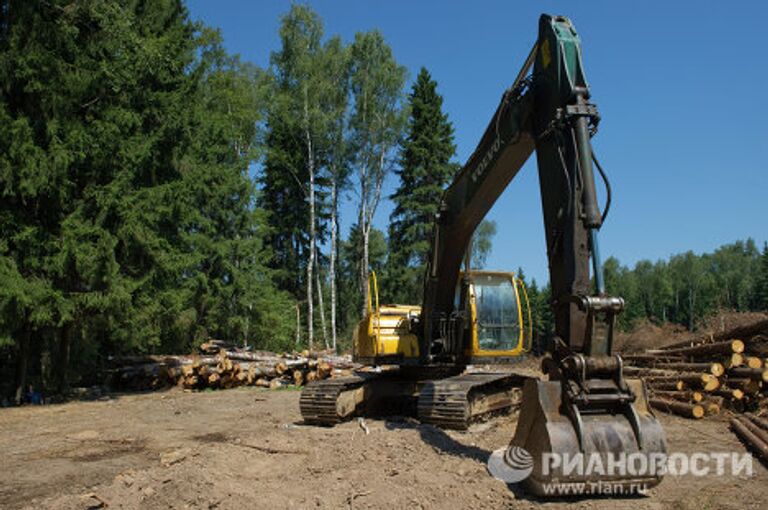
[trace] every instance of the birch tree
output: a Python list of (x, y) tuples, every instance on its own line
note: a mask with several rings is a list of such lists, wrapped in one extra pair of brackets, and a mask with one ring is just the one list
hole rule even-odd
[(334, 36), (325, 46), (325, 59), (324, 68), (328, 74), (329, 86), (328, 104), (330, 120), (327, 133), (326, 154), (325, 160), (327, 165), (330, 191), (330, 233), (329, 266), (331, 346), (335, 353), (337, 349), (337, 337), (338, 299), (337, 274), (339, 239), (339, 209), (340, 193), (348, 187), (350, 170), (346, 128), (348, 114), (350, 50), (342, 44), (340, 38)]
[(369, 272), (369, 240), (373, 219), (381, 198), (383, 182), (392, 165), (394, 151), (402, 135), (406, 117), (402, 108), (403, 88), (407, 70), (396, 62), (381, 33), (375, 30), (357, 34), (351, 48), (351, 85), (354, 107), (350, 122), (351, 145), (358, 189), (358, 225), (361, 230), (361, 257), (359, 283), (361, 293), (365, 293)]
[[(334, 343), (336, 334), (335, 250), (337, 242), (338, 189), (344, 179), (345, 157), (345, 127), (347, 100), (349, 93), (348, 50), (337, 36), (322, 44), (323, 28), (318, 15), (306, 6), (294, 5), (283, 19), (280, 34), (283, 48), (271, 57), (276, 87), (271, 129), (278, 129), (277, 123), (289, 128), (283, 130), (294, 134), (299, 144), (288, 144), (285, 156), (281, 161), (301, 189), (307, 205), (306, 224), (299, 229), (306, 234), (304, 285), (307, 308), (307, 342), (310, 349), (314, 346), (315, 302), (320, 309), (320, 321), (325, 345), (329, 348), (322, 291), (323, 281), (318, 247), (325, 239), (324, 219), (322, 215), (326, 206), (327, 186), (330, 180), (332, 209), (331, 214), (331, 326)], [(298, 159), (289, 150), (301, 146), (302, 158)]]
[[(318, 238), (318, 173), (322, 165), (322, 146), (328, 123), (327, 100), (329, 89), (322, 43), (323, 27), (318, 15), (306, 6), (294, 5), (282, 21), (280, 30), (281, 50), (272, 54), (272, 64), (276, 85), (276, 91), (271, 119), (271, 123), (289, 127), (287, 131), (298, 137), (302, 151), (301, 168), (291, 164), (284, 164), (304, 194), (307, 208), (305, 281), (307, 313), (307, 342), (310, 349), (314, 348), (314, 304), (315, 284), (320, 280), (315, 273)], [(291, 161), (290, 155), (286, 155), (282, 163)]]

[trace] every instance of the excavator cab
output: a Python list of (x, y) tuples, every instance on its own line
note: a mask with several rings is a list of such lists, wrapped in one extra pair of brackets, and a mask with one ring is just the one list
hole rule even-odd
[(463, 292), (469, 319), (465, 353), (469, 364), (495, 363), (517, 357), (530, 351), (532, 336), (532, 323), (531, 308), (525, 285), (514, 273), (473, 270), (462, 274), (457, 291), (457, 298), (460, 304)]

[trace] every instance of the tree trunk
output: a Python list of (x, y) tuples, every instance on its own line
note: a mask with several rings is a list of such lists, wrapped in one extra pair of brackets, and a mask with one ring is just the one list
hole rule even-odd
[(295, 345), (296, 350), (299, 348), (300, 340), (301, 323), (300, 322), (300, 306), (298, 302), (295, 304), (296, 316), (296, 322)]
[[(369, 275), (369, 234), (370, 230), (368, 226), (366, 225), (363, 230), (363, 245), (361, 281), (363, 285), (363, 291), (365, 296), (369, 296), (367, 292)], [(363, 317), (367, 308), (365, 297), (364, 296), (363, 310)], [(373, 297), (371, 294), (371, 306), (373, 306)], [(372, 288), (370, 292), (375, 292)]]
[(309, 256), (307, 264), (307, 303), (308, 349), (313, 350), (313, 272), (315, 260), (316, 239), (315, 216), (315, 191), (314, 158), (312, 141), (309, 129), (309, 110), (307, 84), (304, 84), (304, 130), (307, 153), (307, 168), (309, 176), (309, 231), (310, 235), (309, 244)]
[(378, 167), (374, 170), (368, 170), (376, 172), (373, 183), (374, 187), (372, 195), (370, 190), (366, 185), (362, 190), (362, 194), (360, 216), (360, 220), (363, 248), (361, 268), (361, 282), (363, 295), (364, 297), (362, 315), (364, 316), (366, 312), (366, 304), (365, 300), (369, 273), (369, 238), (374, 216), (381, 196), (381, 190), (385, 173), (385, 160), (386, 148), (382, 147), (378, 159)]
[(21, 405), (25, 393), (27, 377), (27, 371), (29, 355), (29, 351), (30, 335), (28, 327), (25, 324), (19, 338), (19, 354), (17, 366), (16, 391), (15, 396), (15, 401), (16, 405)]
[[(324, 306), (323, 291), (321, 283), (319, 267), (316, 267), (316, 282), (318, 302), (318, 306), (320, 315), (322, 332), (324, 345), (325, 349), (329, 349), (328, 337), (327, 332), (325, 311)], [(316, 266), (318, 257), (315, 258), (316, 262)]]
[(65, 392), (68, 388), (67, 374), (70, 356), (71, 336), (72, 326), (70, 322), (61, 328), (59, 335), (58, 355), (56, 361), (56, 380), (57, 390), (60, 392)]
[(331, 320), (331, 336), (333, 353), (337, 353), (336, 309), (337, 292), (336, 287), (336, 270), (335, 266), (336, 262), (337, 244), (337, 217), (338, 211), (337, 186), (338, 186), (335, 175), (331, 187), (331, 236), (330, 259), (329, 273), (330, 285), (331, 313), (330, 322)]
[(695, 294), (693, 288), (689, 288), (689, 319), (688, 330), (693, 332), (694, 328), (694, 322)]
[[(366, 209), (366, 186), (363, 184), (361, 191), (361, 206), (360, 204), (358, 223), (360, 230), (362, 249), (359, 272), (359, 286), (362, 296), (361, 317), (365, 316), (367, 309), (367, 305), (366, 301), (367, 295), (368, 264), (367, 249), (367, 238), (365, 235), (365, 220), (367, 216)], [(366, 172), (363, 172), (362, 176), (366, 176)]]

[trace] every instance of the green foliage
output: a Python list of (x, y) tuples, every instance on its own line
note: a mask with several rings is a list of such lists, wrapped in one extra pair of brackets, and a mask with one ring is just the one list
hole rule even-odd
[(763, 248), (762, 254), (759, 260), (759, 264), (756, 270), (756, 276), (754, 284), (754, 289), (753, 306), (760, 309), (768, 310), (768, 243), (766, 243)]
[(766, 301), (761, 301), (762, 291), (761, 281), (768, 282), (768, 264), (765, 252), (761, 256), (752, 239), (721, 246), (712, 253), (697, 255), (692, 252), (674, 255), (667, 261), (652, 262), (642, 259), (632, 269), (622, 266), (613, 256), (604, 262), (606, 287), (609, 293), (623, 297), (627, 306), (625, 312), (619, 316), (619, 327), (629, 328), (641, 318), (659, 323), (674, 322), (694, 330), (698, 321), (717, 310), (724, 309), (742, 311), (766, 309)]
[(380, 201), (384, 179), (391, 170), (394, 151), (401, 138), (406, 119), (403, 103), (403, 88), (406, 77), (406, 69), (398, 64), (380, 32), (374, 31), (357, 33), (350, 49), (350, 84), (354, 106), (349, 123), (349, 148), (352, 155), (350, 162), (355, 170), (359, 197), (357, 224), (361, 232), (360, 241), (361, 264), (358, 279), (360, 289), (364, 288), (371, 268), (369, 242), (374, 216)]
[[(342, 335), (348, 342), (352, 337), (352, 331), (360, 319), (360, 311), (364, 304), (364, 297), (368, 289), (361, 288), (359, 277), (362, 258), (362, 231), (355, 223), (351, 228), (347, 239), (341, 242), (340, 249), (339, 288), (339, 324)], [(387, 239), (381, 230), (374, 228), (370, 231), (369, 242), (369, 262), (370, 270), (376, 273), (379, 284), (381, 304), (388, 302), (381, 293), (381, 286), (385, 278), (385, 266), (389, 250)], [(343, 343), (341, 347), (349, 347), (349, 343)]]
[(357, 34), (350, 48), (350, 76), (351, 90), (354, 100), (354, 108), (350, 121), (350, 141), (354, 163), (358, 168), (360, 174), (365, 173), (362, 185), (371, 190), (375, 190), (377, 179), (387, 170), (386, 161), (391, 149), (395, 147), (400, 139), (405, 120), (404, 111), (401, 107), (402, 91), (406, 76), (406, 69), (395, 61), (392, 51), (378, 30)]
[(471, 267), (482, 269), (486, 267), (487, 258), (492, 249), (492, 241), (497, 231), (496, 222), (489, 220), (483, 220), (477, 228), (473, 236), (471, 247)]
[[(190, 21), (180, 1), (138, 2), (97, 1), (76, 3), (4, 0), (0, 6), (2, 32), (0, 39), (0, 226), (3, 236), (0, 246), (0, 340), (19, 364), (31, 358), (53, 358), (55, 383), (63, 388), (72, 376), (94, 371), (107, 355), (134, 352), (184, 350), (212, 335), (237, 340), (265, 335), (277, 343), (290, 340), (290, 304), (273, 286), (271, 273), (263, 266), (271, 255), (260, 240), (266, 228), (262, 213), (253, 208), (254, 192), (246, 171), (255, 156), (255, 125), (264, 103), (261, 73), (223, 52), (218, 33)], [(47, 375), (34, 371), (30, 373), (40, 383)]]
[(538, 287), (534, 279), (529, 287), (528, 292), (531, 303), (533, 337), (532, 342), (533, 350), (540, 355), (548, 349), (551, 338), (554, 333), (554, 315), (552, 311), (551, 300), (551, 289), (548, 285), (540, 289)]
[(395, 207), (390, 217), (389, 237), (392, 248), (387, 265), (385, 291), (388, 301), (407, 303), (420, 302), (425, 266), (428, 255), (431, 230), (444, 189), (458, 169), (457, 165), (449, 161), (455, 156), (453, 128), (446, 114), (442, 112), (443, 99), (437, 92), (437, 84), (426, 69), (422, 67), (408, 97), (409, 116), (406, 135), (400, 146), (399, 168), (395, 172), (399, 177), (399, 186), (391, 198)]
[[(316, 13), (306, 6), (294, 5), (282, 19), (280, 31), (281, 49), (271, 55), (272, 98), (268, 111), (265, 166), (259, 178), (262, 192), (261, 204), (268, 212), (272, 228), (266, 242), (275, 254), (271, 265), (277, 272), (279, 287), (290, 292), (306, 311), (304, 317), (313, 317), (315, 300), (321, 312), (307, 322), (308, 338), (312, 337), (315, 323), (326, 312), (321, 308), (320, 291), (326, 294), (325, 302), (334, 301), (325, 290), (335, 291), (339, 241), (338, 222), (340, 195), (348, 188), (352, 159), (349, 130), (350, 115), (347, 110), (350, 102), (352, 62), (352, 49), (344, 45), (338, 35), (323, 41), (322, 22)], [(335, 282), (325, 281), (325, 259), (318, 249), (326, 242), (329, 232), (332, 238), (328, 278)], [(307, 280), (312, 273), (319, 277), (316, 282)], [(323, 322), (323, 335), (328, 330)]]
[(280, 29), (281, 49), (272, 54), (270, 71), (272, 90), (267, 122), (266, 157), (263, 171), (259, 178), (262, 190), (260, 204), (268, 213), (268, 219), (272, 227), (266, 241), (275, 254), (271, 267), (278, 270), (279, 286), (290, 292), (296, 299), (300, 299), (305, 285), (306, 264), (310, 247), (309, 225), (310, 221), (308, 202), (309, 169), (310, 157), (315, 161), (315, 154), (308, 154), (306, 136), (316, 140), (322, 127), (317, 102), (316, 78), (320, 71), (323, 28), (320, 18), (307, 7), (294, 4), (282, 20)]

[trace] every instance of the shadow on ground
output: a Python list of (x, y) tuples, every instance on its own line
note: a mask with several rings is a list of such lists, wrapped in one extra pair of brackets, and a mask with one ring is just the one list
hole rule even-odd
[(441, 429), (435, 426), (428, 424), (423, 424), (411, 419), (400, 419), (394, 418), (386, 421), (385, 426), (388, 430), (407, 429), (417, 429), (421, 439), (426, 443), (441, 453), (463, 458), (469, 458), (486, 464), (491, 452), (479, 447), (464, 444), (454, 439)]

